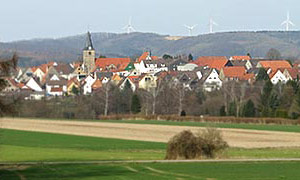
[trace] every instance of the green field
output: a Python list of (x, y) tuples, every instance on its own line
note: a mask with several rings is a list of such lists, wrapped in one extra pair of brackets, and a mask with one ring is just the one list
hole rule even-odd
[(121, 123), (142, 124), (146, 124), (165, 125), (184, 126), (205, 127), (227, 128), (243, 129), (258, 130), (276, 131), (291, 132), (300, 132), (300, 126), (294, 125), (280, 125), (252, 124), (245, 124), (225, 123), (219, 123), (199, 122), (185, 122), (167, 121), (147, 120), (94, 120), (94, 122), (102, 122), (117, 123)]
[(300, 170), (299, 172), (300, 162), (231, 162), (224, 162), (220, 163), (133, 163), (111, 164), (70, 165), (44, 165), (28, 166), (10, 167), (10, 170), (2, 170), (5, 168), (0, 166), (0, 179), (50, 179), (85, 179), (89, 180), (96, 179), (126, 179), (147, 179), (151, 180), (154, 179), (158, 180), (163, 179), (192, 179), (215, 180), (239, 180), (243, 179), (268, 180), (282, 180), (280, 179), (289, 180), (295, 180), (300, 179)]
[[(1, 139), (0, 152), (0, 162), (11, 162), (34, 161), (74, 161), (97, 160), (162, 160), (165, 156), (166, 144), (162, 143), (114, 139), (68, 135), (45, 133), (1, 129), (0, 132)], [(277, 148), (255, 149), (248, 149), (230, 148), (220, 157), (225, 158), (300, 158), (300, 148)]]
[(59, 161), (92, 160), (120, 160), (143, 159), (164, 159), (164, 152), (166, 148), (166, 144), (162, 143), (137, 141), (131, 140), (124, 140), (104, 138), (89, 137), (69, 135), (54, 134), (48, 133), (7, 130), (2, 129), (0, 132), (1, 136), (0, 155), (0, 161)]

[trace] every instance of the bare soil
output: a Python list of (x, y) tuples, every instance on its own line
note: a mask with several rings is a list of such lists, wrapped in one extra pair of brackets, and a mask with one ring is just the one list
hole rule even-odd
[[(64, 134), (87, 136), (111, 138), (146, 141), (157, 142), (166, 142), (175, 134), (184, 130), (191, 130), (196, 132), (204, 128), (198, 127), (179, 126), (161, 125), (131, 124), (121, 123), (86, 122), (78, 121), (68, 121), (48, 120), (9, 118), (0, 118), (0, 127), (2, 128), (20, 130), (44, 132)], [(282, 147), (300, 147), (300, 133), (280, 132), (270, 131), (252, 130), (219, 128), (222, 132), (224, 138), (231, 147), (252, 148)]]

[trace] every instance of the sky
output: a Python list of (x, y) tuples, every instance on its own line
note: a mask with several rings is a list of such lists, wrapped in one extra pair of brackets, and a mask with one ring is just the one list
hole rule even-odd
[(8, 42), (27, 39), (44, 38), (57, 38), (81, 34), (85, 33), (88, 30), (95, 32), (126, 33), (122, 28), (127, 24), (130, 17), (132, 17), (132, 26), (139, 32), (152, 32), (167, 35), (177, 36), (188, 35), (188, 31), (183, 25), (190, 25), (199, 24), (192, 33), (195, 35), (208, 33), (209, 29), (209, 19), (213, 18), (219, 25), (214, 28), (215, 32), (234, 31), (284, 30), (284, 26), (280, 25), (286, 18), (287, 11), (290, 12), (291, 19), (296, 26), (291, 29), (296, 30), (300, 29), (300, 13), (299, 8), (300, 4), (300, 0), (10, 0), (8, 1), (0, 0), (0, 42)]

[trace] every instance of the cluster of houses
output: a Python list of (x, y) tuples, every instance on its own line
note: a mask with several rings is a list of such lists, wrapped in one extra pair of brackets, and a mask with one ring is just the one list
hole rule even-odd
[(300, 67), (296, 63), (293, 67), (287, 60), (278, 60), (256, 59), (249, 56), (234, 56), (230, 57), (220, 56), (203, 56), (193, 60), (189, 58), (181, 56), (174, 58), (165, 58), (153, 56), (149, 50), (140, 55), (137, 59), (123, 58), (96, 58), (96, 53), (92, 43), (91, 34), (87, 33), (86, 47), (83, 50), (83, 61), (66, 64), (68, 63), (49, 62), (49, 63), (27, 68), (19, 68), (11, 77), (7, 79), (8, 85), (5, 91), (6, 93), (26, 92), (26, 99), (41, 99), (44, 97), (53, 97), (58, 96), (73, 95), (80, 92), (86, 95), (92, 93), (102, 87), (107, 83), (111, 83), (122, 89), (128, 82), (133, 91), (137, 89), (144, 89), (148, 91), (157, 88), (159, 80), (164, 79), (173, 80), (179, 82), (189, 89), (198, 88), (202, 88), (206, 91), (213, 91), (221, 88), (223, 83), (227, 81), (235, 81), (251, 83), (255, 81), (260, 68), (264, 68), (273, 84), (281, 83), (285, 83), (290, 80), (294, 80), (298, 78), (300, 74)]

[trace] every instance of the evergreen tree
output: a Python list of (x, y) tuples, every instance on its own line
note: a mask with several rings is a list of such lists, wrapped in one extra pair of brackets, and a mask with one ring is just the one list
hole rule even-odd
[(168, 54), (164, 54), (163, 57), (163, 59), (166, 59), (164, 60), (169, 59), (173, 59), (173, 57), (172, 56)]
[(130, 84), (129, 80), (126, 80), (125, 84), (122, 90), (120, 90), (119, 94), (117, 106), (118, 106), (118, 112), (121, 113), (128, 113), (130, 112), (131, 102), (132, 99), (131, 98), (133, 93), (131, 84)]
[(75, 86), (73, 86), (71, 90), (71, 91), (74, 95), (78, 95), (79, 93), (79, 89)]
[(265, 81), (269, 80), (269, 76), (264, 68), (260, 68), (257, 76), (256, 77), (256, 81)]
[(220, 116), (226, 116), (225, 106), (222, 106), (220, 109)]
[(293, 88), (294, 92), (294, 94), (298, 94), (297, 93), (300, 87), (299, 85), (299, 81), (297, 80), (289, 80), (286, 85), (289, 86), (291, 86)]
[(250, 98), (246, 103), (243, 108), (242, 115), (245, 117), (255, 117), (255, 106), (252, 100)]
[(272, 85), (271, 81), (266, 81), (261, 94), (260, 99), (260, 104), (259, 109), (261, 113), (261, 116), (266, 117), (273, 116), (275, 112), (279, 105), (279, 100), (278, 95), (274, 93), (273, 88), (273, 83)]
[(236, 101), (232, 102), (229, 104), (228, 115), (231, 116), (236, 116), (237, 114), (236, 113), (237, 109), (236, 111), (237, 106), (236, 108), (236, 102), (234, 102)]
[(194, 59), (192, 55), (193, 54), (189, 54), (188, 56), (188, 60), (191, 61), (195, 60)]
[(131, 111), (133, 114), (137, 114), (137, 113), (141, 112), (141, 105), (140, 100), (138, 96), (139, 95), (134, 94), (132, 97), (131, 106)]

